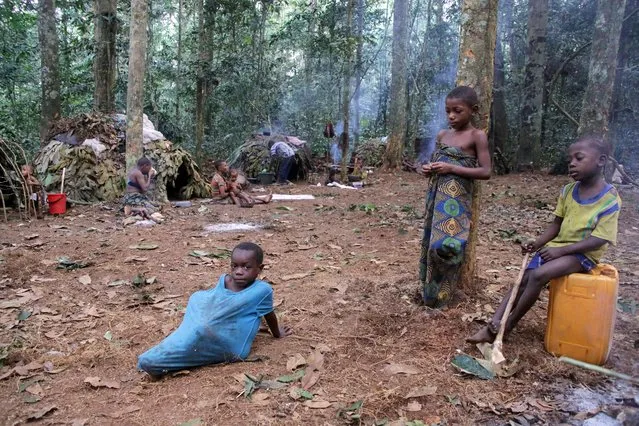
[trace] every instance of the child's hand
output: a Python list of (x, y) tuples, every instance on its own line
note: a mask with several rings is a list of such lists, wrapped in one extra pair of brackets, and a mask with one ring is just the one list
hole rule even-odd
[(451, 164), (444, 162), (435, 162), (430, 164), (430, 168), (432, 172), (439, 174), (450, 174), (454, 173), (454, 166)]
[(557, 259), (564, 256), (563, 252), (561, 248), (562, 247), (543, 247), (539, 252), (540, 255), (544, 262), (549, 262), (549, 261)]
[(290, 335), (293, 334), (293, 330), (288, 326), (280, 326), (279, 329), (279, 336), (275, 336), (278, 338), (282, 338)]
[(530, 253), (537, 251), (537, 248), (535, 244), (535, 240), (527, 240), (521, 244), (522, 252), (523, 254)]
[(421, 168), (420, 168), (417, 170), (420, 174), (425, 175), (427, 175), (431, 173), (431, 163), (425, 163), (427, 164), (422, 164)]

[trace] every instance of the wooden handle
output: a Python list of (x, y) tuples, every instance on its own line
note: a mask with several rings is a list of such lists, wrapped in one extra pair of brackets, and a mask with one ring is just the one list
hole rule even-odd
[(60, 193), (63, 194), (64, 192), (64, 186), (65, 176), (66, 168), (63, 168), (61, 182), (61, 186)]

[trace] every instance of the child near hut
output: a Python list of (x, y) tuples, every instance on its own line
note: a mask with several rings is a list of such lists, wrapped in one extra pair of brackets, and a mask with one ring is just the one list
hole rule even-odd
[(263, 316), (274, 338), (280, 338), (290, 335), (293, 331), (288, 327), (279, 325), (273, 306), (273, 289), (269, 284), (257, 278), (263, 268), (263, 251), (257, 244), (243, 241), (232, 250), (230, 274), (223, 274), (214, 288), (196, 292), (190, 297), (183, 320), (179, 327), (159, 344), (139, 356), (138, 368), (155, 377), (179, 370), (212, 364), (239, 361), (247, 358)]
[[(519, 290), (505, 328), (506, 332), (510, 332), (535, 303), (546, 284), (552, 279), (578, 272), (587, 272), (596, 266), (608, 245), (616, 243), (618, 223), (621, 200), (615, 188), (606, 182), (603, 176), (603, 170), (608, 158), (610, 148), (603, 140), (591, 137), (587, 137), (579, 140), (569, 147), (569, 175), (576, 181), (565, 186), (559, 196), (552, 224), (534, 242), (522, 244), (523, 252), (536, 253), (528, 265), (522, 279)], [(491, 321), (474, 335), (466, 340), (471, 343), (493, 342), (495, 338), (510, 295), (509, 291), (496, 311)]]
[(36, 210), (36, 216), (40, 217), (45, 210), (47, 201), (46, 193), (41, 183), (34, 175), (33, 167), (29, 164), (25, 164), (21, 166), (21, 172), (29, 194), (29, 199), (34, 203)]
[(148, 219), (156, 211), (156, 207), (152, 204), (147, 195), (147, 192), (151, 185), (153, 176), (157, 174), (156, 170), (152, 166), (152, 161), (145, 157), (141, 157), (137, 162), (136, 166), (129, 174), (125, 194), (123, 198), (124, 212), (126, 216), (133, 214), (139, 214)]
[(472, 88), (465, 86), (459, 86), (451, 91), (446, 98), (446, 112), (450, 129), (439, 131), (436, 141), (436, 149), (431, 158), (431, 162), (422, 165), (421, 172), (431, 177), (426, 199), (424, 234), (422, 242), (419, 277), (424, 305), (431, 307), (442, 307), (448, 304), (453, 294), (455, 286), (459, 280), (464, 259), (464, 254), (471, 224), (471, 212), (473, 181), (477, 179), (490, 179), (491, 163), (486, 134), (471, 124), (472, 115), (478, 111), (478, 96)]
[(211, 181), (212, 192), (213, 199), (216, 203), (223, 204), (230, 204), (235, 202), (229, 189), (229, 184), (225, 177), (229, 172), (228, 164), (222, 160), (218, 160), (214, 162), (215, 173)]
[(268, 204), (272, 198), (272, 194), (260, 196), (252, 196), (247, 193), (249, 183), (245, 176), (240, 173), (238, 169), (232, 168), (230, 172), (228, 187), (230, 195), (234, 202), (242, 207), (251, 207), (256, 203)]

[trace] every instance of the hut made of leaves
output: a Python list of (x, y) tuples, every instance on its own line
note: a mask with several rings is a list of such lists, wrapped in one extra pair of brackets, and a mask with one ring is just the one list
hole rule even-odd
[(7, 216), (6, 211), (7, 206), (17, 207), (22, 215), (28, 217), (35, 213), (35, 206), (29, 200), (30, 192), (22, 175), (21, 166), (27, 163), (25, 154), (21, 146), (8, 140), (0, 138), (0, 206), (3, 210), (5, 220)]
[(365, 166), (374, 167), (379, 167), (383, 164), (383, 160), (386, 144), (379, 138), (374, 138), (363, 141), (359, 143), (355, 151), (356, 155), (360, 158)]
[(289, 174), (289, 179), (294, 180), (299, 180), (306, 179), (312, 170), (311, 153), (306, 143), (294, 137), (282, 135), (255, 135), (231, 153), (227, 161), (230, 167), (242, 170), (247, 177), (253, 178), (262, 172), (276, 172), (278, 167), (278, 160), (271, 157), (269, 146), (270, 142), (285, 142), (295, 150), (295, 161)]
[[(125, 156), (125, 135), (126, 125), (123, 115), (110, 116), (92, 113), (62, 120), (54, 125), (52, 140), (39, 151), (34, 161), (37, 173), (47, 191), (56, 192), (60, 189), (62, 170), (66, 169), (64, 190), (70, 200), (89, 202), (114, 201), (123, 195), (126, 183)], [(150, 122), (145, 119), (144, 138), (144, 155), (151, 159), (158, 172), (152, 194), (157, 201), (166, 202), (170, 199), (187, 199), (195, 197), (208, 197), (211, 193), (210, 186), (200, 173), (195, 161), (187, 151), (164, 139), (161, 133), (156, 131)]]

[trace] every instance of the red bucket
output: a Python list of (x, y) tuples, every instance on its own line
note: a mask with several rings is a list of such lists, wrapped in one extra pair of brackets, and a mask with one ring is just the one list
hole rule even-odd
[(64, 214), (66, 211), (66, 194), (62, 193), (51, 193), (47, 195), (47, 199), (49, 206), (49, 214)]

